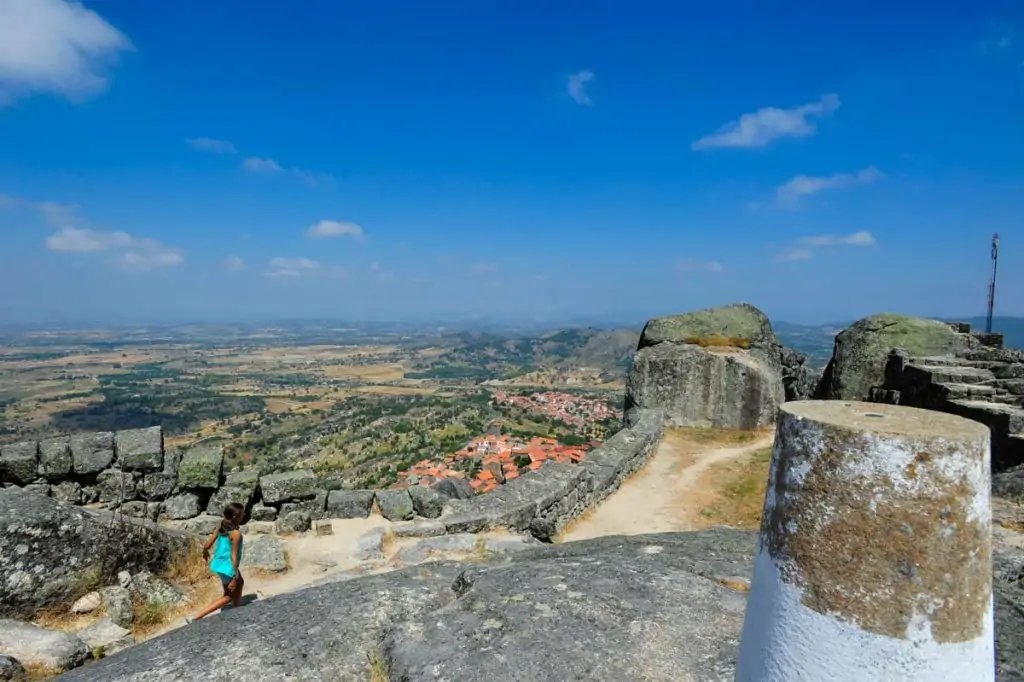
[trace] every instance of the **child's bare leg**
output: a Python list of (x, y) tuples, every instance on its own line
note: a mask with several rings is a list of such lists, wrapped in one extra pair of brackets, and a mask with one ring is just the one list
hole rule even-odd
[(194, 619), (199, 620), (212, 613), (226, 606), (233, 598), (229, 595), (223, 595), (195, 616)]
[(244, 580), (240, 573), (237, 576), (237, 582), (235, 590), (232, 596), (232, 602), (235, 607), (240, 606), (243, 590)]
[(203, 610), (198, 613), (194, 618), (194, 620), (199, 620), (212, 613), (222, 608), (232, 601), (232, 596), (228, 590), (227, 585), (223, 585), (223, 595), (216, 600)]

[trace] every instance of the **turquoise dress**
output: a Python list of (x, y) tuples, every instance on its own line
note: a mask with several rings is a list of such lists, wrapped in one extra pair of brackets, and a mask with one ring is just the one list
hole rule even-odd
[[(231, 579), (235, 577), (235, 572), (232, 557), (232, 543), (229, 535), (219, 534), (218, 535), (214, 548), (213, 556), (210, 565), (211, 570), (223, 578)], [(239, 547), (239, 564), (242, 559), (243, 538), (240, 538)]]

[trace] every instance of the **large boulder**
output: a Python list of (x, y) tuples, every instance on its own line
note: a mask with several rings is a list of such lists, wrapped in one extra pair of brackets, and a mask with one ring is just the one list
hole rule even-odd
[(163, 461), (163, 469), (159, 471), (146, 473), (139, 488), (140, 495), (148, 500), (161, 500), (171, 495), (177, 486), (178, 470), (182, 454), (177, 448), (164, 452)]
[(637, 351), (627, 382), (626, 397), (627, 420), (635, 410), (662, 409), (668, 425), (752, 429), (771, 424), (784, 397), (781, 374), (745, 349), (705, 348), (691, 344), (664, 343)]
[(735, 304), (650, 320), (644, 328), (627, 382), (626, 399), (627, 423), (635, 411), (650, 408), (663, 410), (668, 424), (683, 426), (708, 426), (751, 429), (773, 422), (778, 403), (806, 397), (811, 383), (804, 356), (780, 345), (765, 314), (750, 304)]
[(71, 634), (46, 629), (33, 624), (14, 620), (0, 619), (0, 652), (16, 658), (21, 664), (31, 666), (47, 672), (61, 672), (82, 664), (90, 655), (90, 648), (78, 637)]
[(223, 450), (220, 446), (202, 445), (193, 447), (184, 453), (178, 467), (178, 485), (182, 488), (205, 488), (210, 489), (219, 487), (223, 465)]
[(969, 334), (960, 333), (948, 324), (934, 320), (885, 313), (861, 319), (838, 334), (835, 340), (833, 354), (815, 392), (815, 397), (823, 399), (862, 400), (869, 398), (872, 387), (883, 385), (886, 360), (892, 348), (901, 348), (911, 356), (936, 356), (957, 354), (970, 348), (975, 343)]
[(211, 496), (206, 509), (207, 513), (217, 515), (222, 515), (225, 509), (229, 504), (236, 503), (241, 504), (244, 508), (249, 509), (253, 494), (253, 489), (229, 485), (225, 485), (215, 491)]
[[(262, 600), (176, 630), (65, 675), (70, 682), (194, 678), (196, 661), (203, 661), (205, 679), (216, 681), (337, 680), (393, 679), (414, 682), (457, 679), (463, 682), (593, 680), (597, 682), (635, 680), (732, 680), (745, 603), (745, 585), (751, 573), (756, 546), (754, 533), (722, 529), (699, 532), (600, 538), (520, 551), (500, 560), (471, 565), (436, 561), (397, 571), (332, 582)], [(1020, 679), (1024, 589), (1019, 584), (1020, 558), (996, 555), (996, 596), (997, 680)], [(303, 636), (270, 636), (266, 633), (299, 633)]]
[(111, 655), (133, 645), (135, 641), (129, 629), (120, 626), (108, 618), (104, 618), (79, 631), (77, 635), (89, 648), (92, 652), (107, 656)]
[(43, 608), (70, 603), (99, 585), (114, 583), (119, 570), (163, 569), (188, 548), (188, 540), (183, 536), (108, 513), (96, 513), (15, 488), (0, 490), (0, 585), (0, 617), (30, 617)]

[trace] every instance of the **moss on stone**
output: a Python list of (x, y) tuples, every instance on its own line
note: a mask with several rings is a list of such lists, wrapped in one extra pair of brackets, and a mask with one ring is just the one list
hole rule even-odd
[(728, 345), (739, 347), (749, 346), (772, 337), (770, 323), (764, 313), (750, 304), (734, 304), (725, 306), (701, 310), (683, 314), (653, 319), (646, 324), (640, 343), (640, 348), (665, 342), (686, 343), (695, 343), (716, 339), (727, 339), (731, 341)]

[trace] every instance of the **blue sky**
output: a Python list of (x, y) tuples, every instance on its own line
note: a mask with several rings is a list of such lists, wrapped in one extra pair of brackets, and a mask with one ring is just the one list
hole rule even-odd
[(754, 302), (776, 318), (806, 322), (846, 320), (884, 310), (929, 315), (974, 315), (984, 311), (990, 235), (1002, 234), (999, 314), (1024, 315), (1024, 129), (1024, 8), (1019, 2), (859, 3), (844, 9), (809, 9), (805, 2), (546, 2), (140, 2), (136, 0), (0, 0), (0, 320), (16, 322), (246, 320), (265, 318), (444, 319), (467, 317), (630, 320), (740, 300)]

